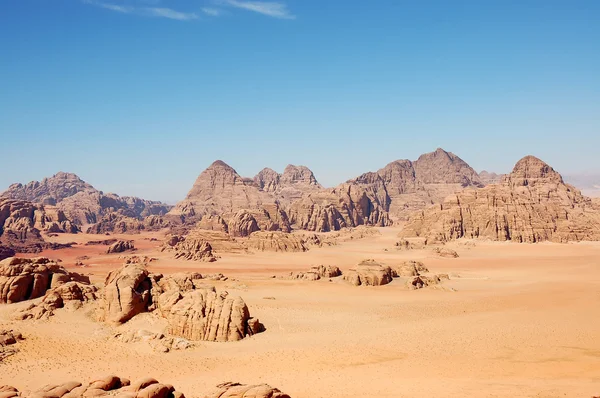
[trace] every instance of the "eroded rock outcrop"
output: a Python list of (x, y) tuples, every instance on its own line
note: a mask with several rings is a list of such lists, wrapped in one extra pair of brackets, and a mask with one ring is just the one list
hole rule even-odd
[(297, 279), (313, 281), (322, 279), (323, 278), (331, 278), (341, 276), (342, 274), (341, 270), (335, 266), (331, 266), (320, 265), (311, 267), (308, 271), (304, 272), (291, 272), (289, 276), (292, 279)]
[(391, 268), (375, 261), (371, 259), (369, 260), (365, 260), (361, 262), (356, 266), (344, 273), (343, 278), (347, 281), (356, 286), (376, 286), (385, 285), (391, 282), (393, 278), (393, 272)]
[(135, 250), (135, 245), (134, 247), (133, 241), (128, 241), (118, 240), (118, 241), (110, 245), (108, 249), (107, 250), (107, 254), (120, 253), (127, 251), (130, 251)]
[(193, 235), (189, 235), (185, 237), (177, 235), (173, 235), (165, 242), (160, 251), (169, 251), (174, 253), (175, 258), (180, 258), (193, 261), (212, 262), (216, 261), (217, 259), (213, 252), (213, 248), (209, 242), (201, 237), (196, 237)]
[(451, 195), (440, 205), (434, 206), (413, 216), (400, 234), (404, 237), (421, 236), (431, 242), (439, 241), (443, 242), (461, 238), (481, 238), (495, 240), (533, 243), (543, 241), (562, 242), (588, 240), (600, 240), (600, 212), (593, 208), (592, 202), (573, 187), (564, 183), (561, 176), (547, 164), (532, 156), (527, 156), (518, 162), (511, 173), (503, 177), (501, 183), (489, 185), (481, 189), (467, 189), (455, 195)]
[(57, 263), (52, 261), (47, 258), (39, 258), (29, 259), (13, 257), (0, 261), (0, 303), (14, 303), (37, 298), (43, 297), (48, 289), (52, 289), (69, 282), (78, 282), (89, 283), (89, 279), (76, 273), (70, 273)]
[(229, 234), (234, 237), (247, 237), (252, 233), (260, 230), (260, 229), (256, 220), (252, 214), (246, 210), (241, 210), (234, 214), (234, 215), (229, 222), (228, 227)]
[(229, 297), (227, 292), (217, 293), (214, 287), (205, 285), (202, 281), (207, 278), (198, 273), (186, 274), (176, 274), (166, 277), (160, 274), (149, 274), (145, 268), (136, 264), (127, 264), (120, 269), (111, 272), (106, 279), (103, 300), (103, 320), (118, 323), (124, 323), (139, 313), (151, 311), (168, 321), (168, 334), (191, 340), (216, 341), (235, 341), (262, 331), (262, 325), (255, 319), (250, 317), (247, 306), (241, 297)]
[(228, 382), (218, 385), (214, 391), (205, 396), (205, 398), (290, 398), (290, 396), (281, 392), (281, 391), (266, 384), (256, 385), (246, 385)]

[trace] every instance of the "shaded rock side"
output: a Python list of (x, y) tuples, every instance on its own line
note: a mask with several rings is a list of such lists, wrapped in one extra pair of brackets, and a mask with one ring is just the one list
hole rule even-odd
[(107, 254), (120, 253), (127, 251), (130, 251), (135, 250), (135, 245), (134, 247), (133, 241), (129, 241), (119, 240), (118, 241), (110, 245), (107, 250)]
[(504, 177), (500, 183), (489, 185), (481, 189), (467, 189), (457, 194), (449, 196), (444, 202), (414, 215), (400, 234), (401, 237), (424, 237), (430, 242), (443, 242), (461, 238), (481, 238), (500, 241), (509, 241), (533, 243), (543, 241), (565, 242), (569, 241), (600, 240), (600, 212), (594, 208), (590, 199), (585, 197), (575, 188), (564, 183), (560, 175), (544, 162), (532, 156), (528, 156), (518, 162), (512, 172)]

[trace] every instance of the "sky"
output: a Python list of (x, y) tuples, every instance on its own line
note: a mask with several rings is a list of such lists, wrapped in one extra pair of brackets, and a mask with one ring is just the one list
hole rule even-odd
[(479, 171), (509, 172), (519, 158), (533, 153), (564, 174), (600, 173), (600, 1), (508, 0), (467, 1), (325, 0), (248, 1), (242, 0), (0, 0), (0, 146), (2, 150), (1, 192), (11, 183), (38, 180), (61, 171), (74, 172), (100, 190), (173, 203), (184, 198), (199, 173), (218, 158), (228, 163), (244, 176), (253, 176), (265, 166), (281, 172), (287, 164), (307, 165), (323, 185), (332, 186), (398, 159), (412, 159), (441, 147), (458, 155)]

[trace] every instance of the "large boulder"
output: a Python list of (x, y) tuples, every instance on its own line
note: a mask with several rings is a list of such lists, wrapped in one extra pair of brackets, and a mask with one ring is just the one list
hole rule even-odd
[(341, 271), (337, 266), (329, 266), (319, 265), (311, 267), (308, 271), (304, 272), (294, 272), (290, 273), (290, 279), (297, 279), (313, 281), (322, 279), (323, 278), (331, 278), (343, 275)]
[(140, 313), (147, 311), (151, 298), (150, 292), (152, 288), (152, 284), (147, 271), (143, 266), (135, 264), (129, 264), (117, 270), (111, 271), (106, 278), (104, 285), (104, 292), (102, 300), (102, 319), (108, 322), (121, 323), (125, 322)]
[(372, 260), (364, 260), (344, 274), (343, 279), (356, 286), (376, 286), (385, 285), (391, 282), (394, 274), (391, 268), (383, 265), (371, 259)]
[(69, 272), (57, 263), (46, 258), (37, 258), (29, 259), (13, 257), (0, 261), (0, 303), (13, 303), (43, 297), (48, 289), (57, 287), (68, 282), (75, 281), (89, 283), (89, 279), (78, 274)]

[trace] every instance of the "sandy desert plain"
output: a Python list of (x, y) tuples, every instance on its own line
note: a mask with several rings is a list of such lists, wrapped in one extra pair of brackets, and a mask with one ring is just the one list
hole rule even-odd
[[(199, 396), (221, 382), (267, 383), (294, 397), (411, 397), (416, 396), (591, 397), (600, 393), (600, 244), (595, 242), (522, 244), (461, 240), (445, 245), (456, 250), (460, 258), (439, 258), (428, 249), (404, 251), (395, 248), (401, 226), (374, 229), (374, 235), (300, 253), (251, 253), (225, 254), (215, 263), (180, 261), (158, 251), (162, 237), (160, 232), (122, 236), (135, 241), (138, 255), (157, 257), (148, 270), (165, 274), (179, 271), (221, 272), (231, 279), (214, 282), (216, 289), (243, 296), (251, 312), (265, 325), (266, 331), (233, 343), (197, 342), (192, 349), (162, 353), (153, 351), (147, 343), (124, 344), (110, 337), (124, 329), (164, 330), (165, 325), (145, 313), (117, 328), (95, 321), (92, 311), (60, 311), (47, 320), (13, 321), (12, 314), (27, 302), (0, 306), (0, 328), (15, 328), (27, 338), (19, 343), (19, 352), (0, 363), (0, 385), (9, 384), (22, 390), (35, 389), (57, 380), (90, 380), (110, 373), (134, 379), (149, 376), (169, 382), (188, 396)], [(309, 281), (274, 278), (295, 271), (304, 271), (313, 264), (336, 264), (344, 271), (367, 257), (392, 265), (407, 260), (422, 260), (431, 272), (450, 274), (450, 280), (434, 288), (409, 290), (397, 279), (385, 286), (355, 287), (337, 278)], [(93, 282), (101, 284), (108, 271), (122, 266), (121, 254), (105, 255), (102, 247), (77, 245), (70, 248), (36, 254), (61, 259), (67, 269), (90, 274)], [(54, 236), (55, 241), (87, 242), (98, 235), (79, 234)], [(87, 268), (75, 267), (75, 257), (89, 256)]]

